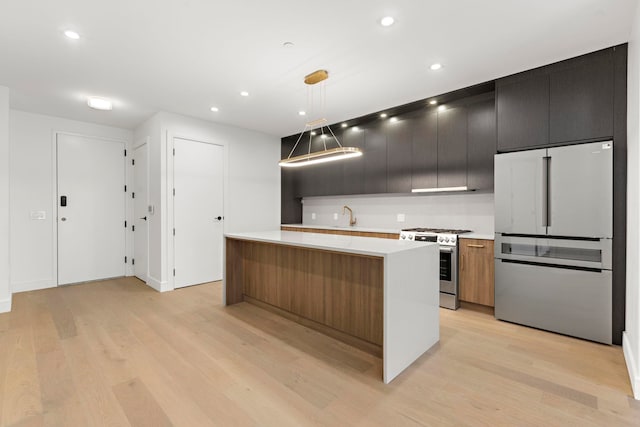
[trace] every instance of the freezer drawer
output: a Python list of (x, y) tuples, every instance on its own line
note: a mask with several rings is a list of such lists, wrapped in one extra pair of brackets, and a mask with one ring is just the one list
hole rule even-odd
[(611, 271), (603, 270), (599, 272), (526, 264), (516, 261), (495, 259), (495, 318), (541, 329), (608, 344), (612, 342), (612, 293)]

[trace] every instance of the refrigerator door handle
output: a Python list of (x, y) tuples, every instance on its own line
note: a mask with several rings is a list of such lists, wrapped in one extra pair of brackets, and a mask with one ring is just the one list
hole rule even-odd
[(547, 156), (542, 157), (542, 182), (541, 186), (542, 192), (541, 202), (542, 206), (541, 212), (542, 218), (542, 227), (550, 227), (550, 208), (549, 204), (550, 200), (549, 194), (550, 176), (549, 178), (550, 170), (550, 165), (551, 157)]

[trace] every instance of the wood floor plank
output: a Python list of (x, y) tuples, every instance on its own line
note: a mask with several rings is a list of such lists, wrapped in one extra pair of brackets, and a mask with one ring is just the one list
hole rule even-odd
[(13, 312), (0, 315), (0, 426), (176, 425), (183, 426), (463, 426), (640, 426), (640, 404), (631, 398), (631, 389), (621, 348), (584, 341), (495, 320), (490, 312), (466, 306), (456, 311), (441, 310), (441, 341), (387, 386), (380, 381), (381, 359), (247, 303), (223, 307), (219, 282), (158, 294), (135, 278), (123, 278), (14, 295)]
[(113, 387), (114, 393), (132, 426), (137, 427), (157, 427), (172, 426), (171, 422), (163, 410), (144, 384), (138, 377), (134, 379), (124, 382)]

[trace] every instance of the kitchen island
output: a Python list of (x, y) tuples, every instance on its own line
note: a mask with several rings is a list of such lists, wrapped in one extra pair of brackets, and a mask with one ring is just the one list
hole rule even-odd
[(392, 380), (439, 340), (439, 253), (437, 244), (362, 237), (283, 231), (226, 234), (225, 248), (223, 300), (227, 306), (245, 301), (253, 303), (302, 324), (382, 357), (383, 361), (383, 382), (388, 383)]

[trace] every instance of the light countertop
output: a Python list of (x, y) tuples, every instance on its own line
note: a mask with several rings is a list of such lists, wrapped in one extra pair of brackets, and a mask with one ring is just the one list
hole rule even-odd
[(348, 231), (361, 232), (384, 233), (400, 233), (400, 229), (391, 229), (377, 228), (365, 227), (353, 226), (349, 227), (345, 226), (333, 226), (321, 225), (299, 224), (281, 224), (282, 227), (292, 227), (301, 228), (318, 229), (335, 230)]
[(383, 257), (387, 255), (412, 250), (426, 246), (438, 245), (436, 243), (424, 242), (410, 242), (391, 239), (375, 238), (332, 234), (304, 233), (288, 231), (273, 230), (269, 231), (242, 233), (229, 233), (224, 236), (231, 238), (295, 246), (357, 254)]
[(459, 235), (459, 238), (462, 239), (468, 238), (469, 239), (477, 239), (490, 240), (494, 240), (495, 235), (494, 234), (482, 233), (477, 233), (473, 232), (471, 233), (467, 233)]

